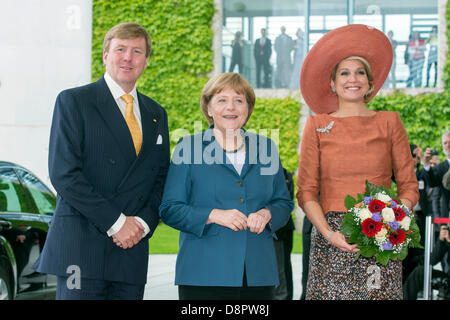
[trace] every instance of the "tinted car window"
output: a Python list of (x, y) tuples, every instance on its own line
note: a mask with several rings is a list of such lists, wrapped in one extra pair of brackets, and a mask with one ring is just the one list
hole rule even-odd
[(20, 201), (26, 198), (24, 191), (15, 173), (12, 169), (4, 168), (0, 168), (0, 211), (13, 212), (17, 212), (26, 211), (27, 207), (26, 201)]
[(53, 214), (56, 207), (56, 200), (54, 196), (48, 188), (36, 177), (30, 173), (20, 169), (17, 169), (17, 172), (22, 179), (23, 182), (30, 193), (36, 205), (38, 213), (43, 214)]

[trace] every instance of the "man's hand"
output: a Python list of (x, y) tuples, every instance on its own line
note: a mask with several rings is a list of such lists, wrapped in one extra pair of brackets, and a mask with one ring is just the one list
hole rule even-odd
[(123, 249), (131, 248), (138, 243), (141, 239), (144, 231), (144, 227), (133, 217), (126, 217), (126, 221), (120, 230), (112, 236), (113, 240), (115, 244)]
[(432, 149), (433, 148), (427, 148), (424, 154), (422, 159), (423, 161), (424, 166), (428, 166), (430, 165), (430, 161), (432, 157), (431, 153)]
[(450, 239), (448, 227), (446, 225), (442, 225), (440, 231), (439, 240), (442, 241), (447, 240), (445, 241), (450, 242)]
[(17, 235), (16, 237), (16, 241), (22, 243), (24, 243), (26, 239), (26, 236), (24, 235)]

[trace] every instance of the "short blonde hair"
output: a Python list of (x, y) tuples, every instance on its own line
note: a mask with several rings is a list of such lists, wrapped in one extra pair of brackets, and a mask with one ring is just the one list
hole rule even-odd
[(233, 89), (236, 93), (244, 95), (246, 99), (248, 107), (248, 115), (246, 120), (244, 124), (245, 125), (250, 117), (254, 109), (255, 101), (255, 95), (254, 91), (252, 87), (244, 77), (237, 73), (228, 72), (230, 73), (223, 73), (212, 78), (207, 82), (202, 91), (200, 102), (200, 106), (203, 113), (209, 125), (213, 124), (213, 118), (209, 116), (208, 111), (208, 106), (214, 95), (222, 91), (227, 88)]
[(332, 71), (331, 76), (331, 80), (335, 81), (338, 68), (341, 62), (348, 60), (356, 60), (361, 62), (365, 70), (368, 79), (369, 85), (368, 91), (367, 92), (364, 96), (364, 101), (367, 102), (374, 91), (373, 81), (374, 79), (372, 69), (369, 63), (365, 58), (358, 56), (350, 56), (346, 58), (345, 58), (340, 61), (336, 65)]
[(122, 39), (127, 39), (144, 38), (146, 43), (146, 57), (150, 56), (152, 44), (151, 39), (145, 28), (140, 25), (136, 23), (129, 22), (119, 23), (121, 24), (116, 25), (109, 30), (105, 36), (103, 44), (103, 50), (108, 52), (110, 43), (113, 38)]

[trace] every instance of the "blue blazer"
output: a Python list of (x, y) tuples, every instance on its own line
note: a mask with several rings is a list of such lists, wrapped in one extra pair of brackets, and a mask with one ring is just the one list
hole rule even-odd
[[(273, 242), (274, 233), (288, 222), (293, 206), (286, 185), (281, 165), (275, 145), (270, 139), (246, 132), (246, 160), (240, 176), (231, 164), (227, 162), (226, 155), (214, 139), (211, 128), (203, 133), (182, 138), (174, 150), (160, 209), (161, 219), (171, 227), (180, 230), (179, 249), (176, 265), (175, 285), (215, 286), (243, 286), (244, 266), (249, 286), (272, 286), (278, 284), (278, 271)], [(212, 209), (238, 209), (247, 216), (265, 207), (270, 210), (272, 218), (271, 224), (259, 235), (246, 230), (236, 232), (228, 228), (215, 224), (206, 224)], [(261, 153), (263, 149), (275, 158), (270, 164)], [(268, 169), (267, 174), (260, 174)], [(268, 170), (271, 164), (273, 170)]]
[[(122, 115), (103, 77), (96, 82), (84, 86), (63, 91), (58, 95), (55, 106), (50, 136), (49, 157), (49, 167), (50, 179), (58, 194), (57, 205), (43, 250), (34, 267), (37, 271), (62, 276), (71, 276), (67, 267), (74, 265), (80, 268), (82, 278), (124, 282), (134, 284), (145, 284), (147, 279), (148, 257), (148, 239), (154, 231), (159, 221), (158, 209), (161, 202), (165, 179), (168, 171), (170, 154), (167, 115), (165, 110), (156, 102), (138, 92), (143, 134), (143, 142), (140, 154), (136, 156), (130, 132)], [(116, 246), (106, 233), (119, 217), (120, 213), (130, 216), (140, 216), (148, 225), (151, 232), (134, 247), (124, 250)], [(162, 139), (162, 144), (157, 144), (159, 135)]]

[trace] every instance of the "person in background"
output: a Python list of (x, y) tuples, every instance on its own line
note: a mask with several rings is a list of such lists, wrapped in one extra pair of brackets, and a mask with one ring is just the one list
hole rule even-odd
[(278, 88), (287, 88), (291, 79), (292, 65), (291, 53), (293, 48), (293, 41), (291, 37), (286, 34), (286, 27), (282, 25), (281, 29), (281, 33), (275, 40), (274, 48), (276, 52), (277, 69), (276, 86)]
[[(292, 270), (291, 255), (293, 247), (293, 233), (295, 229), (294, 222), (291, 215), (286, 225), (276, 232), (276, 237), (274, 241), (278, 267), (278, 272), (280, 284), (275, 288), (274, 297), (275, 300), (292, 300), (293, 296), (293, 283)], [(283, 168), (284, 175), (289, 194), (292, 200), (294, 199), (294, 183), (292, 173)]]
[(429, 84), (430, 72), (434, 64), (434, 82), (433, 87), (436, 87), (437, 81), (437, 73), (438, 73), (437, 69), (438, 47), (438, 43), (437, 26), (433, 26), (429, 37), (426, 41), (426, 42), (429, 46), (428, 56), (427, 61), (427, 71), (426, 86), (429, 87)]
[(450, 131), (446, 131), (442, 136), (442, 145), (444, 153), (446, 156), (446, 160), (438, 164), (431, 168), (431, 162), (433, 157), (431, 148), (427, 148), (424, 155), (424, 160), (423, 160), (425, 172), (429, 178), (431, 187), (439, 187), (441, 191), (441, 206), (440, 217), (448, 217), (449, 213), (450, 203), (450, 191), (444, 188), (443, 183), (442, 185), (444, 175), (446, 174), (450, 167)]
[(304, 218), (302, 230), (302, 243), (303, 247), (302, 258), (302, 291), (300, 296), (300, 300), (305, 300), (306, 298), (307, 284), (309, 269), (310, 254), (311, 240), (311, 236), (313, 225), (305, 214)]
[[(272, 46), (271, 41), (266, 35), (266, 29), (262, 27), (261, 32), (261, 37), (256, 40), (254, 46), (254, 55), (256, 66), (256, 78), (257, 88), (271, 88), (271, 71), (270, 59), (272, 52)], [(265, 83), (261, 84), (261, 73), (262, 69), (264, 72), (264, 82)]]
[(390, 72), (388, 77), (388, 81), (390, 82), (392, 88), (396, 88), (396, 73), (395, 75), (396, 69), (396, 50), (398, 43), (393, 37), (394, 34), (392, 30), (388, 31), (387, 35), (390, 41), (393, 51), (393, 60)]
[(294, 42), (294, 48), (293, 69), (291, 77), (290, 84), (289, 88), (295, 89), (299, 89), (300, 85), (300, 77), (302, 65), (304, 58), (303, 45), (304, 41), (303, 36), (303, 32), (301, 28), (298, 28), (296, 34), (297, 38)]
[(231, 44), (232, 48), (232, 52), (231, 61), (230, 65), (229, 72), (233, 72), (235, 68), (236, 64), (238, 66), (238, 70), (241, 75), (243, 72), (243, 53), (244, 43), (242, 39), (241, 38), (241, 33), (242, 32), (238, 31), (235, 33), (235, 37)]
[[(436, 240), (431, 254), (430, 261), (431, 266), (434, 266), (440, 262), (446, 255), (447, 264), (450, 264), (450, 239), (448, 225), (442, 225), (439, 229), (439, 236)], [(424, 270), (423, 259), (406, 279), (403, 289), (403, 296), (404, 300), (417, 300), (419, 291), (423, 290), (424, 280)], [(432, 269), (432, 278), (434, 281), (439, 280), (443, 287), (439, 293), (442, 299), (449, 300), (450, 298), (449, 286), (450, 280), (450, 273), (448, 271), (443, 271), (435, 269)]]

